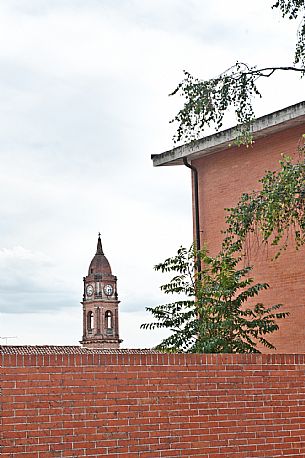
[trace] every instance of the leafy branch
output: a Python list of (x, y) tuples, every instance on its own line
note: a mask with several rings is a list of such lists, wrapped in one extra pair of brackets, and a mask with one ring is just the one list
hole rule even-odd
[(288, 17), (289, 20), (297, 19), (301, 17), (297, 33), (297, 40), (295, 52), (294, 63), (296, 64), (300, 63), (304, 68), (305, 66), (305, 7), (304, 0), (277, 0), (275, 4), (271, 7), (280, 9), (283, 18)]
[(304, 147), (299, 149), (301, 159), (295, 164), (289, 156), (284, 156), (280, 163), (280, 169), (276, 171), (268, 171), (260, 181), (263, 189), (249, 193), (244, 193), (235, 207), (227, 209), (228, 214), (226, 218), (227, 227), (223, 244), (223, 248), (230, 247), (233, 241), (238, 241), (245, 246), (247, 240), (251, 235), (256, 234), (260, 243), (265, 244), (269, 242), (275, 246), (281, 246), (275, 255), (275, 259), (288, 247), (289, 236), (293, 238), (297, 250), (305, 243), (305, 154)]
[(206, 127), (215, 127), (218, 131), (222, 126), (224, 115), (230, 107), (234, 110), (237, 122), (236, 137), (236, 143), (252, 144), (251, 128), (254, 118), (253, 99), (257, 96), (262, 97), (258, 85), (259, 79), (272, 77), (276, 72), (287, 71), (299, 73), (302, 77), (305, 73), (305, 7), (304, 0), (279, 0), (271, 7), (281, 11), (283, 17), (291, 20), (300, 19), (297, 35), (297, 40), (293, 65), (285, 66), (269, 66), (261, 68), (250, 66), (243, 62), (238, 62), (217, 77), (206, 80), (195, 78), (188, 72), (184, 70), (184, 78), (170, 95), (171, 96), (178, 94), (184, 98), (184, 105), (177, 114), (170, 122), (178, 123), (177, 131), (173, 139), (175, 143), (182, 142), (191, 142), (203, 135)]
[(222, 126), (223, 121), (225, 114), (230, 107), (234, 108), (235, 113), (238, 125), (236, 131), (236, 142), (248, 144), (252, 142), (251, 125), (255, 118), (252, 101), (255, 96), (262, 97), (257, 85), (257, 80), (263, 77), (267, 78), (272, 76), (277, 71), (294, 71), (305, 75), (305, 68), (290, 66), (266, 67), (263, 68), (251, 67), (242, 62), (238, 62), (218, 77), (207, 80), (200, 80), (193, 77), (189, 72), (184, 71), (185, 78), (169, 96), (172, 96), (178, 93), (184, 97), (185, 101), (183, 107), (171, 121), (179, 123), (174, 139), (175, 143), (182, 141), (190, 142), (199, 138), (203, 133), (206, 126), (214, 126), (219, 130)]

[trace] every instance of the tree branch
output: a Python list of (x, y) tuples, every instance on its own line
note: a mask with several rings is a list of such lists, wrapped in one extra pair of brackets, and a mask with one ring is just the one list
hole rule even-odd
[(206, 127), (215, 126), (217, 130), (221, 128), (224, 116), (229, 108), (234, 108), (238, 126), (236, 143), (250, 144), (252, 142), (251, 125), (255, 118), (252, 99), (256, 96), (262, 97), (257, 86), (259, 78), (268, 78), (278, 71), (288, 71), (300, 73), (302, 78), (305, 74), (305, 65), (300, 67), (292, 66), (279, 66), (258, 68), (254, 66), (252, 67), (243, 62), (237, 62), (236, 64), (217, 77), (206, 80), (200, 80), (193, 77), (189, 72), (184, 71), (184, 79), (170, 95), (174, 95), (180, 93), (185, 99), (184, 105), (171, 122), (178, 122), (178, 128), (174, 138), (174, 142), (186, 141), (187, 142), (196, 140), (203, 134)]

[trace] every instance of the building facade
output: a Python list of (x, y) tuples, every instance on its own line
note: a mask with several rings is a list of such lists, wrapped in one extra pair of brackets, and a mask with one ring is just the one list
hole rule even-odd
[(118, 307), (119, 303), (117, 291), (117, 277), (113, 275), (108, 260), (104, 254), (99, 233), (96, 253), (90, 263), (87, 276), (83, 278), (84, 285), (82, 305), (83, 309), (83, 336), (80, 342), (84, 347), (107, 349), (119, 349), (121, 341), (119, 337), (119, 320)]
[[(204, 138), (191, 145), (185, 145), (152, 157), (154, 166), (190, 164), (196, 171), (198, 178), (198, 214), (196, 214), (193, 189), (193, 202), (194, 228), (196, 225), (196, 217), (202, 246), (206, 244), (210, 254), (215, 255), (220, 249), (223, 235), (220, 230), (225, 228), (225, 208), (234, 207), (243, 193), (259, 189), (259, 181), (267, 170), (276, 170), (284, 153), (297, 160), (299, 156), (298, 148), (305, 132), (305, 101), (259, 118), (254, 123), (253, 128), (254, 144), (250, 147), (233, 145), (236, 132), (232, 128)], [(294, 244), (289, 242), (287, 250), (283, 252), (277, 260), (272, 260), (275, 253), (275, 247), (270, 246), (258, 249), (254, 242), (249, 253), (249, 263), (254, 265), (253, 275), (256, 282), (267, 282), (271, 287), (259, 295), (258, 301), (268, 305), (283, 304), (282, 310), (289, 311), (290, 316), (279, 323), (280, 329), (270, 337), (270, 341), (275, 345), (277, 353), (305, 353), (305, 246), (296, 251)], [(271, 351), (261, 348), (262, 352)]]

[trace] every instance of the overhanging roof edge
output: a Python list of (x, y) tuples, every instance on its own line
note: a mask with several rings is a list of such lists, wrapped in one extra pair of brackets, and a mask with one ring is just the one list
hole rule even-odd
[[(192, 159), (204, 155), (210, 154), (223, 149), (233, 142), (236, 137), (236, 126), (202, 138), (194, 142), (183, 145), (164, 152), (160, 154), (156, 154), (151, 156), (154, 166), (159, 166), (182, 165), (184, 156)], [(271, 133), (279, 131), (289, 127), (297, 125), (305, 122), (305, 100), (299, 103), (257, 118), (252, 125), (252, 132), (255, 138), (259, 138)]]

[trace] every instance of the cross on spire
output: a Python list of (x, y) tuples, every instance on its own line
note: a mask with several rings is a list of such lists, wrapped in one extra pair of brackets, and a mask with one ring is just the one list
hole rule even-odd
[(101, 255), (105, 254), (103, 252), (101, 240), (100, 235), (101, 237), (101, 233), (99, 231), (98, 236), (97, 249), (96, 254), (101, 254)]

